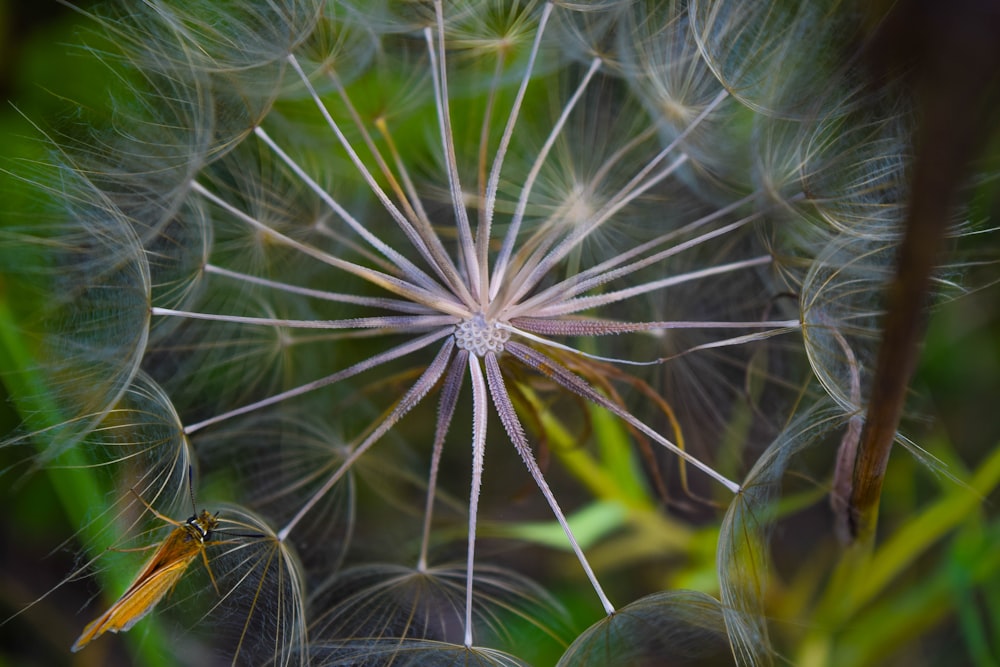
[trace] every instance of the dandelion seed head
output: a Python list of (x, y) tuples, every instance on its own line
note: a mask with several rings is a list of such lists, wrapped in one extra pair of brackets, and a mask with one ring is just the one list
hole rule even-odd
[[(671, 456), (666, 498), (707, 489), (743, 494), (740, 473), (802, 400), (826, 391), (842, 410), (859, 410), (881, 314), (878, 298), (898, 231), (907, 128), (887, 111), (857, 112), (856, 88), (825, 58), (841, 40), (819, 11), (765, 3), (748, 10), (728, 0), (625, 2), (279, 0), (241, 18), (239, 3), (143, 16), (162, 23), (154, 41), (128, 39), (133, 62), (152, 79), (135, 118), (148, 114), (142, 132), (122, 133), (100, 159), (81, 163), (61, 242), (82, 286), (66, 291), (48, 340), (65, 350), (63, 398), (82, 438), (93, 424), (105, 426), (104, 457), (171, 501), (186, 500), (185, 463), (246, 508), (243, 522), (269, 537), (250, 549), (227, 548), (219, 570), (242, 589), (233, 626), (276, 646), (274, 665), (315, 657), (318, 664), (411, 664), (453, 652), (420, 641), (463, 642), (455, 656), (496, 635), (509, 599), (482, 607), (508, 584), (476, 554), (476, 536), (493, 505), (483, 494), (485, 460), (504, 456), (524, 470), (614, 626), (631, 642), (653, 622), (683, 621), (678, 638), (711, 636), (713, 650), (767, 640), (733, 638), (726, 605), (682, 594), (615, 608), (571, 525), (580, 494), (564, 510), (560, 475), (550, 475), (542, 456), (566, 457), (569, 473), (598, 498), (659, 505), (645, 489), (634, 446), (653, 468)], [(390, 527), (407, 531), (414, 563), (343, 568), (372, 555)], [(159, 433), (126, 409), (138, 393), (148, 414), (164, 415)], [(443, 575), (434, 558), (458, 546), (466, 559)], [(577, 648), (595, 664), (604, 664), (604, 645), (592, 638)], [(111, 219), (103, 225), (72, 213), (87, 207)], [(373, 495), (390, 504), (391, 518), (367, 506)], [(662, 650), (657, 641), (637, 646), (644, 658)], [(117, 309), (99, 309), (110, 286)], [(602, 469), (611, 458), (624, 464), (611, 476)], [(75, 293), (90, 297), (79, 309), (69, 305)], [(308, 598), (315, 615), (305, 621), (301, 600)], [(334, 580), (326, 596), (314, 584)], [(447, 595), (424, 593), (427, 582)]]
[(510, 331), (502, 327), (497, 320), (487, 320), (483, 313), (477, 313), (471, 317), (464, 320), (455, 326), (454, 338), (459, 349), (467, 350), (482, 358), (488, 352), (499, 353), (503, 352), (505, 343), (510, 339)]

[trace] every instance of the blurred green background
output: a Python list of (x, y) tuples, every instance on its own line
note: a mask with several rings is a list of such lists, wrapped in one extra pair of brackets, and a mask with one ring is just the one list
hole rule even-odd
[[(900, 573), (847, 627), (829, 629), (835, 641), (852, 643), (833, 664), (1000, 665), (1000, 514), (995, 506), (1000, 496), (995, 492), (975, 511), (928, 548), (914, 546)], [(1000, 284), (1000, 269), (988, 264), (968, 269), (970, 284), (987, 286), (962, 299), (939, 306), (930, 319), (923, 359), (913, 386), (912, 415), (906, 431), (965, 480), (1000, 444)], [(79, 42), (82, 15), (53, 1), (0, 0), (0, 168), (17, 173), (19, 161), (40, 158), (47, 149), (30, 120), (52, 128), (82, 117), (108, 117), (108, 69), (71, 46)], [(52, 486), (59, 478), (44, 471), (24, 475), (29, 446), (0, 447), (0, 556), (0, 619), (5, 619), (62, 582), (74, 568), (80, 545), (68, 540), (75, 532)], [(0, 666), (133, 664), (135, 659), (119, 637), (107, 639), (74, 656), (67, 651), (89, 617), (80, 612), (100, 587), (92, 578), (63, 584), (30, 609), (0, 626)], [(894, 451), (884, 491), (879, 534), (888, 537), (913, 529), (921, 510), (944, 493), (966, 492), (920, 468), (904, 450)], [(973, 218), (996, 226), (1000, 220), (1000, 189), (990, 180), (977, 186)], [(0, 439), (15, 430), (20, 418), (0, 385)], [(10, 195), (0, 206), (2, 218), (25, 203), (17, 198), (16, 180), (11, 173), (0, 173)], [(991, 136), (983, 137), (981, 161), (992, 169), (1000, 165), (997, 131)], [(986, 259), (1000, 257), (1000, 235), (995, 233), (979, 238), (978, 254)], [(814, 545), (794, 541), (815, 539), (812, 530), (799, 536), (782, 534), (780, 543), (798, 553), (809, 553)], [(778, 595), (821, 589), (823, 582), (798, 585), (792, 582)], [(801, 627), (776, 635), (780, 643), (789, 637), (810, 635)], [(809, 607), (808, 602), (778, 599), (789, 610)], [(788, 659), (804, 654), (785, 644)], [(822, 621), (797, 618), (802, 626)], [(5, 292), (0, 266), (0, 300)], [(99, 39), (89, 33), (87, 41), (93, 44)]]

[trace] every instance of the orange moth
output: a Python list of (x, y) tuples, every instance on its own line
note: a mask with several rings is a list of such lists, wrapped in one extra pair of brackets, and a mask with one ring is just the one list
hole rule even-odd
[(72, 647), (73, 652), (79, 651), (89, 643), (106, 632), (124, 632), (149, 613), (162, 598), (173, 589), (193, 560), (200, 554), (215, 587), (214, 581), (205, 551), (206, 545), (219, 523), (218, 517), (205, 510), (192, 516), (182, 523), (160, 514), (146, 504), (147, 508), (159, 518), (175, 526), (173, 530), (159, 546), (132, 583), (117, 601), (103, 614), (87, 625)]

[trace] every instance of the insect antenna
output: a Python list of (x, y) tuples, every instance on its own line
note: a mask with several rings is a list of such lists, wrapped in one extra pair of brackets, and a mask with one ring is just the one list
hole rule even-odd
[[(193, 515), (196, 516), (198, 514), (196, 506), (193, 485), (193, 468), (189, 463), (188, 470), (189, 494), (191, 502)], [(218, 516), (218, 513), (215, 514)]]
[(260, 539), (268, 537), (267, 534), (258, 532), (254, 533), (246, 533), (234, 532), (223, 529), (216, 529), (211, 532), (214, 534), (219, 534), (234, 537), (249, 538)]

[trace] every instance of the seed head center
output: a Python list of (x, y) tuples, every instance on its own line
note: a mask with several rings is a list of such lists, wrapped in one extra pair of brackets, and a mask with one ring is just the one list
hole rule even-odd
[(481, 312), (461, 322), (455, 326), (454, 338), (458, 347), (472, 352), (482, 358), (488, 350), (497, 353), (502, 352), (505, 344), (510, 336), (510, 332), (498, 326), (497, 321), (487, 320)]

